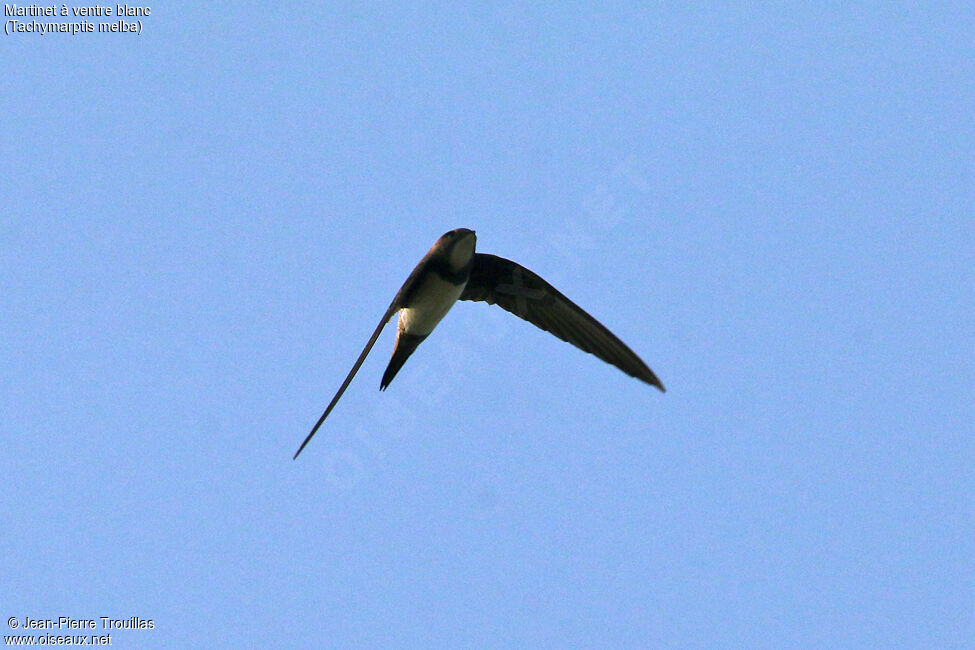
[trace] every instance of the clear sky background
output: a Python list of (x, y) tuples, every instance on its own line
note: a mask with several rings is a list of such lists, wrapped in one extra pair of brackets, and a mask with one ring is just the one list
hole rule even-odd
[[(0, 210), (0, 618), (153, 618), (155, 630), (115, 633), (114, 647), (456, 647), (907, 648), (974, 647), (975, 619), (975, 13), (970, 3), (804, 3), (600, 7), (465, 3), (360, 7), (242, 3), (154, 4), (141, 34), (2, 35)], [(662, 394), (493, 306), (459, 303), (384, 393), (377, 391), (396, 327), (389, 326), (342, 401), (296, 463), (290, 460), (412, 267), (444, 231), (463, 226), (478, 231), (478, 250), (515, 259), (547, 279), (620, 336), (655, 370), (669, 390)]]

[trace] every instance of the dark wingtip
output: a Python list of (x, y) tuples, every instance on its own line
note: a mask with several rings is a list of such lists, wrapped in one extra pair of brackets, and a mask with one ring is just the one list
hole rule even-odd
[(330, 410), (331, 407), (326, 410), (304, 440), (294, 455), (292, 460), (296, 460), (298, 456), (314, 436), (324, 421)]
[(293, 461), (297, 459), (298, 456), (309, 442), (313, 436), (318, 427), (316, 427), (306, 438), (295, 453), (292, 459)]
[(660, 380), (656, 376), (653, 372), (648, 370), (650, 374), (646, 377), (640, 377), (640, 379), (659, 390), (663, 393), (666, 393), (666, 389)]

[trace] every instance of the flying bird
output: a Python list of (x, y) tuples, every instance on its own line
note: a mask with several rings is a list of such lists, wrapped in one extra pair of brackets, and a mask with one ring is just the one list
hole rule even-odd
[(478, 301), (495, 304), (584, 351), (592, 354), (632, 376), (663, 391), (665, 387), (646, 364), (614, 334), (536, 274), (515, 262), (490, 254), (475, 253), (476, 234), (471, 229), (460, 228), (445, 233), (419, 262), (398, 292), (339, 389), (293, 457), (297, 457), (315, 434), (349, 385), (393, 314), (399, 312), (397, 336), (392, 357), (381, 380), (380, 390), (385, 390), (417, 346), (428, 336), (457, 300)]

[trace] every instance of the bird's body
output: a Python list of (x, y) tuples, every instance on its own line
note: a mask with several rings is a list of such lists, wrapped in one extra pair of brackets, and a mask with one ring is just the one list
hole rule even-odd
[(385, 390), (403, 364), (421, 342), (428, 336), (461, 296), (468, 282), (474, 258), (475, 236), (472, 230), (459, 229), (442, 236), (417, 266), (404, 284), (390, 308), (398, 308), (399, 314), (396, 343), (392, 357), (381, 381), (381, 390)]
[(439, 239), (414, 269), (394, 299), (345, 380), (320, 418), (293, 457), (298, 456), (316, 432), (346, 389), (391, 316), (399, 311), (396, 345), (380, 385), (381, 390), (385, 390), (408, 358), (443, 318), (458, 300), (479, 301), (495, 304), (635, 377), (663, 391), (664, 387), (645, 363), (611, 332), (540, 277), (516, 263), (494, 255), (475, 253), (476, 236), (472, 230), (462, 228), (448, 232)]
[(466, 279), (460, 284), (455, 284), (430, 272), (424, 280), (419, 281), (408, 305), (401, 308), (399, 314), (396, 343), (393, 354), (381, 383), (381, 390), (385, 390), (395, 375), (415, 349), (431, 332), (458, 300), (466, 285)]
[(466, 278), (462, 284), (454, 284), (434, 274), (430, 274), (424, 281), (420, 282), (410, 302), (410, 306), (404, 306), (399, 312), (399, 331), (405, 331), (416, 334), (426, 335), (430, 333), (460, 297), (466, 285)]

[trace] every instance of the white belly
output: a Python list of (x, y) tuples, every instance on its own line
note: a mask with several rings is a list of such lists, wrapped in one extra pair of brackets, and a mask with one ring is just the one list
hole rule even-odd
[(448, 312), (458, 299), (463, 291), (465, 285), (458, 286), (445, 281), (433, 273), (428, 278), (418, 289), (411, 301), (411, 306), (400, 310), (398, 329), (414, 335), (428, 335)]

